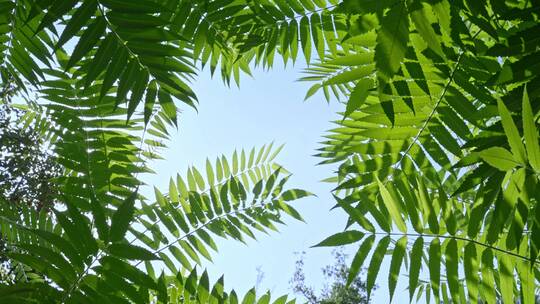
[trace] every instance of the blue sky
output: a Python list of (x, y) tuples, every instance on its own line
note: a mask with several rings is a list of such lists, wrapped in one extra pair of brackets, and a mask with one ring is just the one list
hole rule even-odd
[[(258, 241), (249, 241), (247, 246), (233, 240), (218, 240), (220, 251), (215, 255), (214, 262), (206, 266), (213, 280), (224, 274), (227, 287), (233, 287), (242, 294), (255, 285), (258, 267), (265, 274), (259, 287), (259, 291), (270, 290), (276, 296), (290, 292), (289, 281), (294, 271), (296, 252), (306, 251), (305, 268), (307, 282), (319, 290), (323, 284), (322, 266), (334, 263), (329, 248), (308, 248), (326, 237), (342, 230), (346, 221), (346, 215), (340, 210), (329, 211), (334, 203), (330, 191), (333, 186), (319, 181), (332, 175), (332, 166), (315, 166), (321, 160), (312, 156), (325, 131), (333, 127), (330, 121), (338, 118), (336, 112), (342, 110), (342, 106), (335, 101), (327, 103), (322, 95), (316, 95), (304, 103), (303, 99), (310, 84), (295, 81), (300, 77), (301, 65), (285, 68), (278, 64), (270, 71), (254, 69), (253, 78), (242, 77), (240, 89), (235, 86), (226, 87), (218, 76), (211, 80), (209, 71), (203, 71), (193, 87), (199, 98), (198, 112), (186, 107), (179, 118), (179, 128), (168, 148), (163, 154), (165, 159), (152, 165), (157, 174), (151, 177), (148, 182), (166, 190), (169, 177), (186, 172), (187, 166), (194, 165), (203, 169), (206, 157), (212, 159), (221, 154), (231, 155), (235, 149), (258, 147), (273, 141), (277, 144), (285, 143), (285, 147), (276, 160), (293, 174), (289, 182), (289, 187), (303, 188), (318, 195), (296, 202), (295, 206), (303, 214), (306, 224), (287, 218), (279, 233), (274, 233), (269, 236), (259, 234)], [(387, 266), (383, 265), (378, 282), (379, 288), (374, 295), (373, 303), (388, 302), (386, 287)], [(345, 251), (353, 255), (357, 245), (352, 245)], [(405, 289), (398, 285), (397, 294)]]

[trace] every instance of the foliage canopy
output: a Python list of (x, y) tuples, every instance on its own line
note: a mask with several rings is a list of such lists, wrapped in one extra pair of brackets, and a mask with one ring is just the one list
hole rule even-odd
[[(538, 133), (540, 53), (539, 0), (385, 0), (381, 1), (269, 0), (84, 0), (0, 0), (0, 69), (2, 102), (8, 102), (13, 94), (27, 105), (20, 123), (38, 126), (42, 140), (50, 144), (63, 173), (54, 181), (59, 188), (61, 205), (51, 207), (50, 213), (17, 212), (3, 199), (0, 217), (3, 239), (18, 250), (8, 257), (21, 265), (17, 283), (1, 287), (0, 297), (17, 302), (166, 302), (171, 301), (238, 302), (235, 292), (224, 293), (222, 278), (211, 287), (208, 276), (192, 267), (215, 250), (214, 235), (238, 239), (253, 236), (251, 230), (274, 230), (283, 212), (301, 220), (301, 216), (287, 202), (309, 195), (308, 191), (285, 188), (288, 173), (273, 161), (277, 151), (272, 145), (256, 150), (235, 152), (234, 156), (207, 163), (204, 174), (192, 167), (184, 177), (173, 178), (167, 191), (156, 189), (154, 200), (140, 196), (138, 174), (151, 171), (146, 161), (157, 158), (177, 120), (177, 103), (196, 107), (197, 99), (189, 84), (200, 67), (219, 72), (225, 83), (236, 82), (255, 65), (271, 68), (277, 55), (286, 62), (304, 59), (309, 65), (302, 80), (313, 82), (306, 99), (321, 90), (327, 99), (336, 98), (345, 104), (343, 116), (328, 133), (318, 155), (324, 164), (337, 163), (340, 169), (327, 181), (336, 183), (336, 205), (349, 214), (347, 229), (323, 241), (319, 246), (337, 246), (361, 241), (349, 271), (349, 283), (366, 263), (368, 292), (376, 285), (382, 260), (388, 255), (391, 261), (388, 279), (391, 299), (401, 274), (407, 274), (410, 295), (447, 302), (512, 302), (533, 303), (540, 274), (538, 257), (540, 246), (540, 149)], [(269, 302), (269, 294), (259, 298), (250, 290), (242, 303)], [(23, 275), (28, 267), (41, 274), (35, 281)], [(162, 264), (169, 270), (158, 276), (153, 268)]]

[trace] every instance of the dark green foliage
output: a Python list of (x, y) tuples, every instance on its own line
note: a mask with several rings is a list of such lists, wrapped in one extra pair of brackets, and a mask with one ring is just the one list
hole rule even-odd
[(54, 205), (58, 189), (49, 181), (61, 175), (61, 168), (55, 162), (50, 152), (42, 141), (38, 132), (35, 128), (18, 123), (25, 112), (9, 105), (0, 105), (0, 144), (2, 148), (0, 152), (0, 194), (9, 204), (31, 206), (37, 210), (46, 209)]

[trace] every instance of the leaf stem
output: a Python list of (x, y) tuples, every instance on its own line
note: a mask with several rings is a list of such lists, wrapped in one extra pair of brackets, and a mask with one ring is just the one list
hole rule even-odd
[[(216, 183), (198, 194), (202, 194), (200, 195), (207, 193), (214, 188), (223, 185), (229, 181), (235, 178), (237, 178), (246, 173), (257, 168), (270, 164), (270, 162), (262, 162), (258, 164), (237, 173), (231, 175), (225, 179), (217, 183)], [(144, 234), (157, 225), (162, 221), (159, 217), (151, 226), (145, 229), (142, 233), (143, 234)], [(130, 241), (130, 244), (134, 243), (138, 238), (136, 237)], [(137, 216), (137, 220), (142, 216), (144, 215), (142, 214), (141, 214)], [(180, 203), (179, 205), (174, 208), (178, 209), (181, 207)], [(181, 199), (183, 198), (178, 198)]]
[[(263, 201), (249, 206), (226, 213), (217, 216), (209, 220), (205, 223), (198, 227), (196, 227), (191, 231), (181, 236), (170, 242), (166, 245), (154, 251), (153, 254), (158, 254), (172, 246), (174, 244), (192, 235), (198, 231), (206, 227), (211, 224), (224, 218), (230, 216), (245, 212), (245, 211), (259, 207), (263, 207), (268, 204)], [(135, 264), (136, 267), (142, 263), (142, 260)]]
[[(502, 253), (531, 262), (534, 260), (526, 256), (523, 256), (519, 254), (488, 244), (472, 239), (464, 237), (449, 235), (430, 234), (408, 233), (400, 233), (392, 232), (394, 233), (376, 232), (371, 233), (375, 235), (396, 236), (400, 236), (423, 237), (438, 238), (449, 239), (453, 239), (473, 243), (486, 248), (501, 252)], [(534, 261), (534, 263), (540, 263), (540, 261)]]

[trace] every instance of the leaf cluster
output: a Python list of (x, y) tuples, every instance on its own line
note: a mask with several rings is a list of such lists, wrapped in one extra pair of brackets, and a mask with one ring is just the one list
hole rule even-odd
[(307, 98), (322, 88), (329, 99), (331, 90), (338, 99), (346, 98), (346, 108), (336, 127), (328, 132), (319, 153), (323, 164), (339, 163), (337, 175), (327, 180), (337, 183), (335, 191), (337, 205), (350, 215), (346, 230), (328, 238), (319, 245), (335, 246), (362, 241), (352, 263), (349, 280), (353, 279), (363, 265), (368, 265), (367, 291), (377, 282), (381, 263), (387, 255), (391, 262), (388, 278), (390, 300), (404, 269), (408, 280), (410, 300), (424, 296), (437, 302), (511, 302), (534, 303), (538, 278), (538, 181), (537, 157), (539, 149), (538, 120), (538, 78), (534, 72), (538, 42), (532, 35), (537, 23), (536, 3), (516, 3), (509, 1), (472, 2), (466, 1), (384, 1), (377, 5), (344, 1), (342, 9), (356, 15), (357, 21), (349, 27), (350, 37), (342, 42), (351, 46), (336, 56), (328, 53), (325, 59), (305, 71), (309, 75), (300, 80), (315, 82)]

